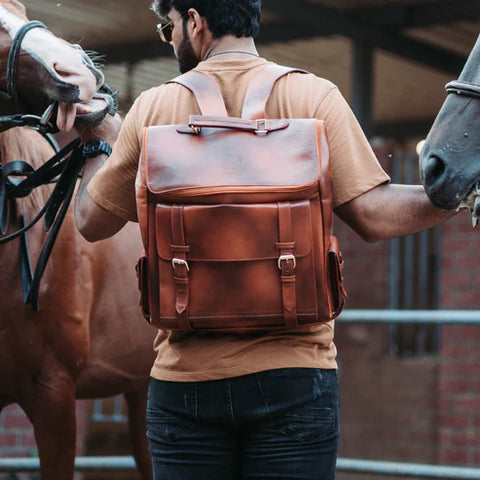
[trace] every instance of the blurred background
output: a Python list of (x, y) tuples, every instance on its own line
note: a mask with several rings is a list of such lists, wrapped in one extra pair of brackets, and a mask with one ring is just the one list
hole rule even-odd
[[(373, 309), (372, 321), (337, 321), (336, 342), (339, 351), (341, 402), (341, 457), (448, 465), (480, 467), (480, 331), (478, 326), (447, 325), (427, 323), (399, 323), (382, 317), (381, 310), (476, 310), (480, 308), (479, 242), (468, 215), (461, 214), (444, 225), (418, 235), (370, 245), (338, 221), (335, 227), (345, 259), (345, 281), (349, 296), (346, 310)], [(480, 2), (476, 0), (394, 0), (264, 0), (258, 48), (262, 56), (279, 63), (304, 68), (337, 84), (352, 107), (383, 166), (397, 183), (419, 183), (417, 145), (426, 135), (445, 97), (444, 84), (458, 76), (480, 30)], [(119, 91), (120, 111), (125, 113), (139, 93), (179, 74), (170, 46), (161, 43), (155, 30), (158, 20), (145, 0), (24, 0), (29, 18), (43, 21), (57, 35), (103, 56), (107, 83)], [(79, 402), (79, 453), (83, 455), (130, 455), (123, 406), (117, 398), (102, 402)], [(0, 417), (0, 457), (36, 455), (30, 427), (17, 407), (11, 406)], [(369, 474), (338, 473), (339, 480), (372, 478)], [(85, 479), (109, 478), (112, 474), (87, 473)], [(138, 478), (134, 472), (114, 474), (116, 478)]]

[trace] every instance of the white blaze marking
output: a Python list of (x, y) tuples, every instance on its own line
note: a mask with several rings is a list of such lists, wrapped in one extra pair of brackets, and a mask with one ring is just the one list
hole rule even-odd
[[(43, 65), (46, 70), (49, 71), (52, 77), (78, 87), (80, 100), (87, 100), (95, 93), (96, 85), (94, 74), (87, 68), (85, 57), (82, 51), (74, 47), (65, 41), (55, 36), (44, 28), (34, 28), (28, 32), (22, 41), (22, 49), (39, 63)], [(0, 3), (0, 25), (6, 32), (13, 39), (21, 27), (27, 22), (10, 12)]]
[[(27, 33), (22, 42), (22, 49), (35, 58), (40, 59), (46, 68), (51, 71), (54, 61), (62, 56), (72, 55), (71, 47), (67, 43), (62, 41), (50, 34), (45, 29), (39, 28), (34, 28)], [(0, 5), (0, 23), (13, 40), (14, 37), (19, 30), (26, 22), (13, 14)]]

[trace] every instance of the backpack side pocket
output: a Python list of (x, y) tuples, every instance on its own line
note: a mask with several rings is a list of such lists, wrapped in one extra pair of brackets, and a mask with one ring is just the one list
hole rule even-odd
[(330, 289), (332, 297), (333, 318), (336, 318), (342, 311), (344, 307), (347, 295), (343, 281), (343, 273), (344, 263), (342, 253), (339, 249), (338, 239), (332, 235), (330, 239), (330, 245), (327, 256), (329, 281), (330, 281)]
[(137, 262), (135, 267), (137, 275), (138, 281), (138, 286), (140, 293), (140, 304), (142, 313), (144, 317), (147, 321), (150, 321), (149, 295), (148, 280), (148, 262), (146, 256), (141, 256)]

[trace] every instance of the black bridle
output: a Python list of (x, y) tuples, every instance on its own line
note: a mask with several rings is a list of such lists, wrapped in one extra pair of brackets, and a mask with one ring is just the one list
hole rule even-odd
[[(16, 84), (18, 61), (22, 43), (26, 34), (31, 30), (35, 28), (48, 29), (43, 23), (38, 21), (30, 21), (20, 27), (13, 39), (9, 52), (6, 69), (6, 83), (7, 91), (0, 91), (0, 96), (20, 107), (24, 111), (26, 110), (20, 101)], [(0, 132), (7, 130), (13, 127), (30, 126), (34, 128), (44, 135), (55, 150), (59, 150), (55, 143), (50, 135), (59, 131), (54, 124), (50, 123), (55, 105), (53, 104), (47, 108), (45, 112), (41, 117), (30, 114), (17, 114), (4, 116), (0, 116)]]
[[(85, 163), (85, 157), (78, 138), (72, 141), (60, 151), (51, 134), (59, 132), (55, 124), (51, 122), (57, 104), (53, 104), (48, 107), (43, 115), (19, 114), (0, 117), (0, 132), (13, 127), (29, 126), (40, 132), (48, 141), (56, 152), (54, 156), (39, 168), (35, 170), (33, 166), (22, 160), (13, 160), (0, 167), (0, 237), (0, 245), (19, 237), (21, 241), (21, 272), (24, 303), (29, 303), (34, 311), (39, 311), (39, 287), (42, 276), (74, 193), (76, 182)], [(56, 184), (45, 205), (28, 224), (24, 212), (19, 215), (20, 229), (6, 236), (10, 212), (10, 200), (28, 196), (34, 188), (51, 183)], [(47, 28), (42, 22), (32, 21), (23, 25), (13, 38), (7, 62), (7, 92), (0, 91), (0, 95), (23, 108), (17, 92), (16, 83), (18, 60), (22, 42), (26, 34), (33, 28)], [(45, 217), (45, 229), (48, 233), (33, 273), (28, 248), (27, 231), (43, 217)], [(108, 86), (104, 86), (106, 93), (112, 93)]]
[(473, 98), (480, 98), (480, 85), (467, 82), (459, 80), (455, 80), (448, 83), (445, 88), (448, 94), (455, 94)]
[[(459, 80), (455, 80), (448, 83), (445, 88), (446, 88), (447, 94), (454, 94), (467, 97), (467, 98), (480, 99), (480, 85), (469, 82)], [(475, 194), (480, 193), (480, 182), (477, 182), (472, 189)], [(473, 216), (473, 209), (472, 211), (472, 219), (473, 227), (476, 228), (479, 222), (478, 218)]]
[(23, 25), (17, 32), (12, 41), (12, 43), (8, 57), (6, 74), (7, 92), (11, 99), (15, 103), (19, 103), (18, 93), (16, 87), (16, 77), (19, 54), (21, 50), (21, 45), (26, 34), (31, 30), (35, 28), (39, 28), (48, 29), (42, 22), (36, 21), (30, 21)]

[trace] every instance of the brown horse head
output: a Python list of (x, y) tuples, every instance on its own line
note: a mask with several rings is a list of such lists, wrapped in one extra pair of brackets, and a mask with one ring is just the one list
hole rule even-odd
[[(24, 6), (16, 0), (0, 0), (0, 64), (7, 65), (9, 54), (13, 47), (21, 47), (14, 63), (14, 72), (10, 82), (15, 90), (21, 105), (31, 113), (41, 114), (49, 104), (59, 102), (57, 122), (58, 127), (63, 130), (70, 130), (77, 113), (92, 113), (92, 108), (85, 107), (85, 111), (76, 109), (73, 104), (86, 104), (92, 99), (103, 82), (103, 75), (79, 46), (70, 44), (55, 36), (40, 24), (26, 31), (22, 31), (28, 22)], [(2, 68), (0, 72), (0, 90), (8, 91), (8, 77), (12, 72)]]

